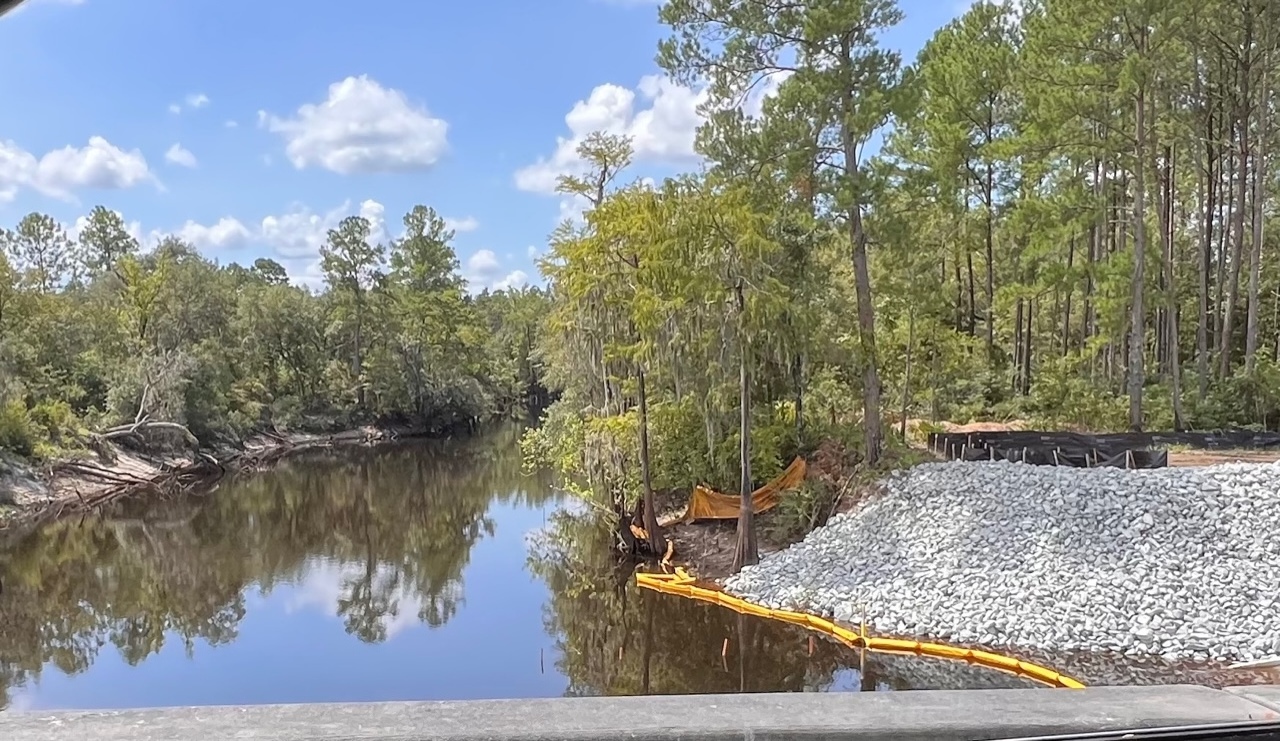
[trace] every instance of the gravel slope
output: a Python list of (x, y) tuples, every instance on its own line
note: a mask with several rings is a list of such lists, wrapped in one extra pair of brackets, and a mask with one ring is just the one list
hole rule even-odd
[(1280, 652), (1280, 464), (1238, 464), (1136, 471), (1036, 466), (1003, 462), (924, 464), (884, 479), (883, 494), (725, 582), (728, 592), (775, 607), (798, 608), (856, 623), (863, 618), (879, 633), (927, 637), (969, 644), (1053, 652), (1108, 651), (1175, 662), (1251, 660)]

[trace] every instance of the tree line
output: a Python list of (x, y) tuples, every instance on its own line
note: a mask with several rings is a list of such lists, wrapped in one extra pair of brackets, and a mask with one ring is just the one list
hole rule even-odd
[[(571, 475), (583, 493), (644, 524), (656, 548), (655, 490), (686, 490), (698, 481), (742, 492), (777, 472), (789, 456), (834, 439), (850, 443), (872, 465), (887, 451), (889, 424), (905, 437), (909, 420), (1023, 419), (1042, 426), (1099, 429), (1273, 427), (1280, 423), (1280, 255), (1276, 247), (1275, 68), (1280, 59), (1280, 5), (1260, 0), (1028, 0), (1018, 3), (980, 2), (935, 33), (910, 65), (880, 41), (904, 16), (893, 0), (829, 0), (781, 6), (762, 0), (667, 0), (659, 12), (670, 33), (659, 45), (658, 63), (681, 83), (705, 86), (707, 119), (696, 139), (705, 167), (654, 186), (628, 179), (629, 141), (602, 133), (588, 138), (578, 150), (590, 171), (560, 180), (561, 191), (587, 200), (585, 221), (556, 231), (543, 267), (553, 303), (540, 354), (565, 395), (526, 442), (531, 455)], [(738, 565), (755, 560), (750, 509), (743, 507)], [(775, 87), (757, 118), (744, 115), (741, 103), (763, 84)]]
[(431, 207), (416, 206), (404, 216), (404, 235), (384, 243), (375, 240), (371, 223), (361, 216), (348, 217), (329, 232), (320, 254), (325, 288), (314, 291), (291, 284), (283, 266), (266, 257), (250, 265), (218, 265), (176, 236), (163, 236), (152, 249), (144, 250), (119, 213), (100, 206), (93, 209), (75, 239), (51, 216), (34, 212), (0, 234), (0, 449), (26, 456), (50, 457), (74, 451), (96, 437), (180, 428), (200, 443), (233, 442), (262, 429), (332, 429), (381, 420), (437, 429), (513, 410), (547, 394), (530, 351), (547, 297), (537, 288), (468, 293), (451, 242), (453, 234)]

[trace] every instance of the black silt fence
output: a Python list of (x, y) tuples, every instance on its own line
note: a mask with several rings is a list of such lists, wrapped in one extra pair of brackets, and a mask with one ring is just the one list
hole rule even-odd
[(999, 460), (1018, 461), (1038, 465), (1062, 465), (1080, 467), (1160, 468), (1168, 465), (1168, 454), (1164, 447), (1175, 445), (1207, 450), (1251, 449), (1256, 450), (1280, 450), (1280, 433), (1232, 430), (1228, 431), (1196, 432), (1118, 433), (1095, 435), (1061, 432), (1016, 431), (956, 433), (933, 433), (928, 437), (931, 450), (950, 459), (975, 461), (982, 460)]

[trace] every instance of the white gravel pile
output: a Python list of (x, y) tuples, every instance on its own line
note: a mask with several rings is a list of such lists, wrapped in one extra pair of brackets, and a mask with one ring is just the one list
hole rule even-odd
[(1132, 471), (1110, 468), (1084, 469), (1019, 464), (950, 462), (921, 465), (882, 480), (883, 492), (853, 512), (837, 517), (806, 539), (725, 581), (732, 594), (777, 608), (801, 609), (856, 624), (864, 619), (878, 633), (927, 637), (964, 644), (1055, 652), (1108, 651), (1172, 662), (1251, 660), (1280, 653), (1280, 464), (1242, 464)]

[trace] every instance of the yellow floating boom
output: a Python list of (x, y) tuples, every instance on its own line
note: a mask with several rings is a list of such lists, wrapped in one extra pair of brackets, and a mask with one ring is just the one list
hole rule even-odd
[(872, 636), (840, 626), (824, 618), (800, 612), (774, 609), (746, 601), (719, 590), (696, 586), (696, 579), (678, 566), (673, 574), (657, 574), (639, 573), (635, 576), (640, 587), (716, 604), (740, 613), (789, 623), (830, 636), (846, 646), (887, 653), (921, 655), (970, 663), (1029, 678), (1053, 687), (1066, 688), (1084, 688), (1084, 683), (1042, 666), (1010, 657), (981, 650), (935, 643)]

